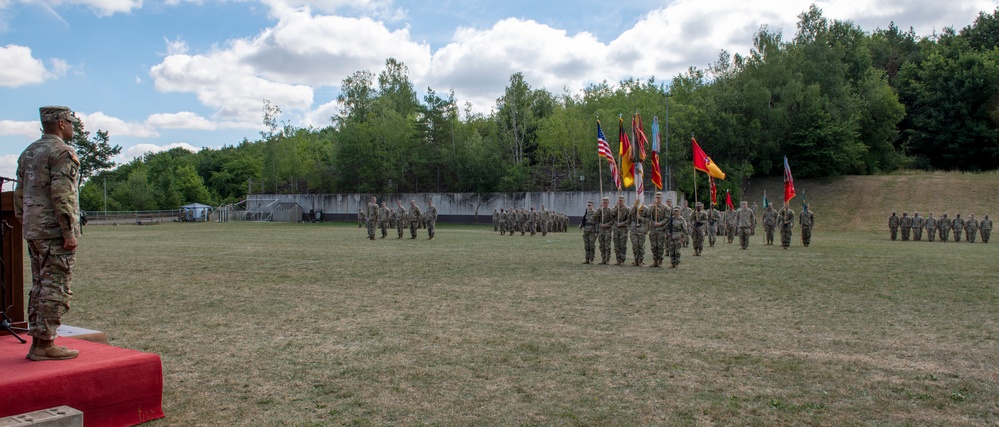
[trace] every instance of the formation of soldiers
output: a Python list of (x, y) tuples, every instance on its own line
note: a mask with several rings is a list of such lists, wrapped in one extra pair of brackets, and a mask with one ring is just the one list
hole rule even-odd
[(415, 201), (411, 201), (409, 210), (404, 207), (401, 201), (397, 201), (397, 207), (391, 209), (384, 200), (378, 205), (377, 198), (373, 196), (365, 209), (359, 209), (358, 216), (358, 226), (366, 225), (369, 240), (375, 240), (376, 231), (380, 229), (382, 239), (386, 238), (390, 229), (396, 229), (398, 235), (397, 239), (402, 239), (406, 228), (410, 231), (411, 239), (417, 239), (417, 229), (427, 228), (428, 239), (434, 239), (437, 219), (437, 210), (432, 201), (428, 201), (427, 207), (425, 212), (418, 207)]
[(921, 217), (919, 212), (914, 212), (914, 216), (910, 216), (904, 211), (900, 217), (894, 211), (888, 219), (888, 225), (890, 233), (890, 240), (895, 241), (898, 237), (899, 231), (901, 231), (901, 240), (909, 241), (910, 237), (915, 241), (921, 241), (925, 230), (928, 241), (933, 242), (939, 237), (939, 241), (946, 242), (950, 239), (951, 232), (953, 232), (953, 242), (960, 242), (963, 234), (966, 242), (974, 244), (979, 235), (983, 243), (988, 243), (993, 225), (989, 215), (984, 215), (983, 220), (976, 219), (974, 214), (970, 214), (968, 218), (962, 218), (959, 212), (952, 218), (948, 218), (948, 213), (943, 213), (940, 218), (935, 218), (932, 212), (925, 217)]
[(550, 232), (567, 232), (570, 218), (565, 213), (548, 210), (542, 203), (540, 210), (536, 210), (533, 206), (528, 209), (510, 209), (502, 208), (493, 210), (492, 221), (494, 231), (498, 231), (501, 235), (508, 235), (513, 236), (517, 231), (522, 235), (528, 233), (533, 236), (540, 232), (543, 237)]
[[(750, 208), (746, 202), (740, 203), (739, 209), (729, 208), (723, 213), (712, 207), (706, 210), (699, 201), (692, 210), (686, 201), (680, 206), (673, 206), (670, 200), (663, 202), (662, 193), (656, 193), (654, 202), (650, 206), (640, 205), (637, 200), (632, 206), (625, 206), (624, 196), (619, 196), (616, 206), (609, 206), (609, 198), (603, 198), (600, 208), (594, 208), (593, 202), (588, 202), (579, 228), (583, 229), (585, 255), (584, 264), (594, 264), (598, 241), (601, 255), (600, 264), (610, 264), (612, 248), (616, 265), (623, 265), (627, 255), (627, 243), (630, 237), (632, 248), (633, 266), (643, 266), (645, 258), (645, 239), (649, 239), (652, 256), (652, 267), (657, 268), (663, 266), (664, 256), (670, 256), (670, 268), (676, 268), (680, 261), (681, 249), (692, 246), (694, 256), (701, 256), (706, 237), (710, 246), (714, 246), (717, 236), (726, 236), (730, 245), (738, 235), (741, 249), (748, 248), (750, 236), (754, 235), (757, 224), (756, 207)], [(786, 249), (790, 246), (795, 217), (794, 211), (785, 203), (780, 212), (768, 205), (763, 215), (763, 221), (767, 236), (767, 245), (773, 245), (774, 231), (779, 228), (782, 246)], [(797, 219), (802, 231), (802, 245), (809, 246), (815, 216), (805, 204), (802, 213)]]

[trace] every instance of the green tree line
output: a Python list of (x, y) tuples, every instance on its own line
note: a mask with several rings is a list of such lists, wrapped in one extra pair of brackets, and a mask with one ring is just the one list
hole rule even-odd
[[(454, 94), (427, 89), (421, 99), (409, 78), (407, 65), (390, 58), (381, 73), (359, 70), (342, 81), (339, 112), (325, 128), (299, 128), (280, 124), (280, 107), (263, 100), (265, 130), (259, 139), (193, 152), (181, 149), (149, 154), (116, 168), (99, 165), (81, 190), (81, 205), (89, 210), (171, 209), (190, 202), (221, 204), (239, 201), (249, 193), (306, 193), (489, 192), (615, 190), (605, 163), (596, 156), (596, 121), (598, 117), (615, 152), (618, 118), (623, 116), (627, 127), (634, 112), (642, 113), (648, 135), (653, 116), (658, 116), (664, 133), (662, 167), (673, 189), (692, 195), (694, 184), (708, 188), (706, 175), (693, 173), (689, 143), (692, 135), (729, 177), (718, 186), (739, 196), (751, 176), (780, 175), (785, 154), (798, 178), (884, 173), (904, 168), (977, 171), (994, 169), (999, 163), (999, 11), (981, 12), (970, 26), (921, 37), (892, 24), (868, 33), (850, 21), (830, 20), (814, 5), (800, 15), (794, 38), (784, 41), (780, 32), (765, 26), (754, 35), (752, 50), (744, 55), (720, 52), (716, 62), (704, 69), (692, 68), (668, 81), (628, 79), (620, 82), (591, 84), (579, 93), (555, 93), (531, 86), (522, 73), (514, 73), (489, 115), (473, 112), (469, 104), (460, 105)], [(652, 188), (647, 162), (645, 188)]]

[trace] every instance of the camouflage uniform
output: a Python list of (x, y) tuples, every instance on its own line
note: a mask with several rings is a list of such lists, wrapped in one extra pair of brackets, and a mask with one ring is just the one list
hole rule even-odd
[(529, 216), (528, 212), (524, 209), (519, 209), (517, 219), (517, 224), (520, 232), (522, 236), (524, 235), (527, 230)]
[(720, 225), (721, 219), (721, 213), (716, 209), (712, 206), (708, 212), (708, 216), (707, 235), (710, 248), (713, 247), (716, 241), (717, 232)]
[(684, 200), (681, 210), (681, 215), (689, 227), (685, 228), (684, 234), (683, 247), (685, 248), (689, 246), (691, 239), (691, 234), (693, 230), (689, 225), (691, 224), (691, 217), (693, 210), (689, 206), (688, 202)]
[(540, 229), (542, 236), (546, 236), (549, 230), (551, 222), (552, 216), (550, 211), (546, 209), (544, 205), (542, 205), (542, 208), (539, 214), (539, 219)]
[(438, 215), (437, 208), (433, 205), (431, 201), (428, 201), (428, 205), (426, 213), (424, 214), (424, 218), (426, 225), (428, 233), (428, 239), (433, 239), (435, 236), (436, 227), (436, 223)]
[(952, 220), (948, 219), (946, 212), (937, 222), (937, 226), (939, 230), (940, 242), (947, 242), (949, 239), (949, 232), (952, 224)]
[(599, 219), (596, 212), (593, 208), (593, 203), (588, 201), (586, 210), (584, 213), (579, 228), (583, 229), (583, 234), (585, 257), (584, 264), (591, 264), (595, 256), (595, 245), (597, 237), (597, 232)]
[(928, 241), (932, 242), (935, 241), (935, 236), (937, 232), (937, 220), (933, 216), (932, 211), (928, 216), (925, 221), (925, 226), (927, 233)]
[(602, 256), (602, 260), (601, 264), (607, 264), (610, 258), (613, 239), (614, 223), (614, 210), (606, 206), (607, 198), (604, 198), (604, 205), (599, 209), (598, 214), (600, 219), (599, 232), (599, 245)]
[(993, 224), (991, 220), (988, 215), (985, 215), (982, 221), (980, 222), (979, 227), (980, 232), (983, 243), (988, 244)]
[(736, 235), (737, 226), (736, 213), (733, 208), (729, 207), (726, 211), (724, 215), (725, 227), (725, 233), (727, 240), (729, 244), (733, 243), (734, 239)]
[(647, 206), (637, 204), (629, 210), (629, 232), (631, 240), (634, 261), (632, 265), (636, 266), (640, 266), (644, 265), (645, 241), (649, 231), (649, 225), (646, 217), (648, 210)]
[(370, 240), (375, 240), (375, 229), (378, 223), (379, 219), (379, 207), (375, 201), (376, 199), (372, 197), (372, 201), (368, 203), (365, 217), (367, 221), (367, 228), (368, 236)]
[(694, 251), (694, 256), (700, 256), (704, 245), (704, 235), (709, 219), (707, 212), (702, 210), (702, 203), (698, 202), (695, 206), (695, 210), (691, 214), (691, 220), (690, 225), (692, 230), (691, 234), (692, 238), (692, 243)]
[(965, 221), (961, 218), (960, 214), (956, 214), (956, 215), (951, 224), (951, 228), (954, 234), (954, 242), (961, 242), (961, 236), (964, 226)]
[(741, 249), (745, 249), (748, 248), (749, 240), (752, 230), (756, 225), (756, 218), (754, 213), (748, 206), (746, 202), (742, 202), (740, 207), (736, 212), (736, 219), (737, 223)]
[(920, 216), (919, 212), (915, 212), (912, 221), (912, 228), (913, 240), (917, 241), (921, 241), (922, 233), (925, 226), (925, 218)]
[(671, 213), (667, 206), (661, 202), (661, 196), (657, 196), (659, 201), (650, 205), (646, 214), (650, 223), (650, 234), (649, 238), (653, 261), (653, 267), (661, 267), (666, 244), (666, 224)]
[(387, 203), (383, 201), (379, 210), (379, 225), (381, 233), (381, 238), (383, 239), (387, 237), (387, 231), (389, 224), (392, 211), (387, 207)]
[(910, 237), (912, 225), (912, 218), (907, 215), (907, 212), (903, 212), (902, 216), (899, 220), (899, 225), (901, 232), (902, 241), (909, 241)]
[(894, 242), (897, 238), (897, 234), (899, 223), (899, 219), (894, 211), (890, 217), (889, 216), (888, 222), (888, 226), (890, 230), (890, 239)]
[(46, 132), (23, 151), (17, 161), (17, 184), (13, 197), (15, 217), (23, 224), (22, 235), (27, 242), (32, 276), (32, 284), (27, 308), (29, 335), (33, 337), (33, 343), (26, 357), (33, 360), (68, 359), (76, 357), (79, 351), (54, 346), (52, 342), (56, 337), (62, 316), (70, 309), (72, 273), (74, 268), (77, 239), (81, 234), (79, 203), (78, 199), (80, 162), (73, 147), (64, 141), (73, 137), (73, 123), (78, 121), (67, 107), (42, 107), (39, 112)]
[(777, 221), (780, 228), (781, 242), (782, 248), (787, 249), (790, 245), (792, 236), (794, 217), (794, 212), (786, 204), (778, 213)]
[(809, 246), (812, 233), (812, 229), (814, 225), (814, 216), (812, 211), (806, 205), (799, 216), (799, 222), (801, 233), (802, 244), (806, 247)]
[(492, 215), (492, 223), (494, 227), (494, 232), (499, 230), (499, 213), (498, 209), (494, 208), (494, 211)]
[(669, 237), (668, 244), (668, 251), (671, 263), (671, 268), (675, 268), (680, 262), (680, 258), (683, 239), (686, 232), (687, 225), (685, 221), (682, 217), (681, 212), (679, 208), (674, 208), (672, 218), (667, 221), (667, 225)]
[(396, 210), (396, 222), (397, 232), (398, 236), (397, 239), (401, 239), (404, 235), (404, 231), (407, 223), (407, 214), (406, 210), (400, 201), (397, 201), (398, 206)]
[(505, 209), (500, 209), (498, 216), (498, 229), (501, 235), (505, 235), (507, 230), (507, 219)]
[(411, 206), (407, 218), (409, 221), (410, 230), (411, 234), (411, 239), (417, 239), (417, 230), (419, 226), (422, 216), (422, 212), (418, 206), (416, 205), (415, 201), (411, 201)]
[(767, 245), (773, 245), (774, 239), (774, 233), (777, 223), (777, 211), (770, 205), (764, 210), (763, 223), (765, 232), (766, 242)]
[(630, 212), (628, 207), (623, 204), (624, 200), (621, 196), (618, 204), (613, 209), (613, 217), (615, 225), (613, 237), (615, 257), (618, 265), (622, 265), (626, 259), (627, 253), (628, 227)]
[(364, 210), (359, 208), (358, 211), (357, 219), (358, 223), (358, 228), (362, 228), (366, 222), (365, 213), (364, 215)]
[(539, 216), (537, 212), (532, 205), (529, 212), (528, 211), (527, 226), (531, 236), (535, 236), (539, 221)]
[(974, 214), (971, 214), (965, 223), (965, 231), (966, 241), (970, 243), (975, 243), (978, 232), (979, 224), (979, 220), (975, 219)]

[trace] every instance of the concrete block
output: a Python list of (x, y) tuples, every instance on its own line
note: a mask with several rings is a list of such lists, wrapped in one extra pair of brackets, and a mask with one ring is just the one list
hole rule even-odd
[(49, 427), (83, 427), (83, 413), (80, 411), (68, 406), (57, 407), (4, 418), (0, 418), (0, 427), (22, 427), (26, 426)]

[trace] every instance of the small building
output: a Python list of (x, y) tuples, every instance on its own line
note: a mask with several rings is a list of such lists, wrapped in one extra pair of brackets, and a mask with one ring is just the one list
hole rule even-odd
[(301, 222), (303, 218), (303, 208), (298, 204), (294, 202), (282, 202), (274, 205), (273, 208), (271, 220), (274, 222)]
[(211, 206), (198, 203), (194, 203), (186, 205), (180, 207), (179, 217), (181, 222), (187, 222), (208, 221), (210, 215), (213, 211), (213, 207)]

